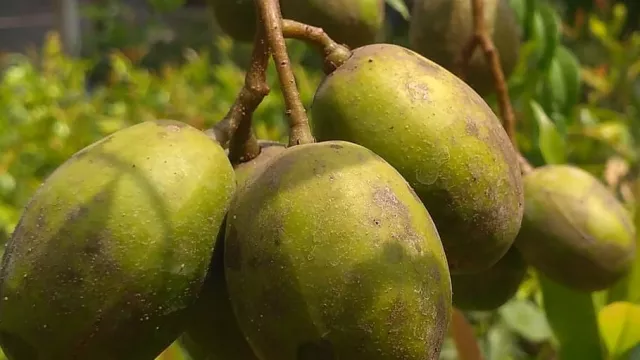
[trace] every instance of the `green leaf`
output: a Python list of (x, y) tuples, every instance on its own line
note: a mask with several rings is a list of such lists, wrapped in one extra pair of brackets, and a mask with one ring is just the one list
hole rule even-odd
[(410, 12), (404, 0), (385, 0), (388, 5), (396, 11), (407, 21), (410, 19)]
[(610, 304), (601, 310), (598, 315), (598, 321), (604, 342), (607, 348), (610, 357), (616, 358), (622, 355), (640, 343), (640, 305), (636, 305), (628, 302), (615, 302)]
[(556, 49), (560, 43), (561, 30), (560, 26), (561, 22), (559, 17), (554, 8), (547, 4), (541, 4), (538, 8), (538, 13), (540, 16), (541, 21), (544, 28), (544, 36), (542, 39), (542, 52), (539, 61), (539, 67), (544, 70), (548, 69), (555, 54)]
[(601, 344), (596, 312), (591, 294), (572, 290), (548, 278), (542, 274), (538, 273), (538, 278), (542, 291), (543, 305), (547, 319), (559, 344), (559, 360), (604, 360), (603, 351)]
[(539, 133), (538, 138), (539, 148), (546, 163), (551, 164), (557, 164), (564, 163), (566, 158), (566, 146), (565, 141), (558, 131), (555, 125), (538, 103), (532, 100), (530, 103), (532, 114), (538, 126)]
[(499, 309), (499, 313), (507, 327), (516, 332), (524, 338), (532, 342), (541, 342), (549, 339), (552, 334), (550, 327), (546, 320), (544, 312), (533, 303), (527, 300), (516, 299), (508, 302)]

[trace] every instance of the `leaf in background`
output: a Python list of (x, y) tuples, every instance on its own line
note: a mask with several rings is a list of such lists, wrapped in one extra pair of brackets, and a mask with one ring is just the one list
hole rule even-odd
[(450, 329), (450, 333), (455, 343), (458, 357), (459, 360), (483, 360), (483, 356), (474, 333), (474, 329), (460, 310), (454, 308), (452, 312), (452, 316)]
[(547, 164), (555, 164), (564, 163), (566, 158), (566, 146), (564, 138), (559, 133), (555, 125), (537, 102), (531, 100), (530, 104), (532, 115), (538, 125), (539, 132), (538, 139), (539, 147), (544, 159)]
[(516, 332), (521, 336), (529, 341), (536, 343), (542, 342), (549, 339), (552, 335), (550, 327), (546, 320), (544, 312), (530, 301), (523, 299), (516, 299), (508, 302), (498, 310), (501, 317), (505, 324), (512, 330)]
[(577, 292), (553, 281), (542, 274), (538, 273), (538, 278), (542, 289), (543, 305), (547, 319), (559, 344), (559, 360), (604, 360), (603, 351), (601, 344), (596, 311), (594, 307), (592, 297), (590, 293)]
[(615, 358), (622, 355), (640, 343), (640, 305), (636, 305), (628, 302), (615, 302), (610, 304), (601, 310), (598, 315), (598, 321), (604, 342), (607, 348), (610, 357)]
[(409, 21), (410, 17), (410, 12), (404, 0), (385, 0), (386, 3), (392, 8), (400, 14), (404, 19), (404, 20)]
[(544, 36), (542, 39), (542, 53), (539, 62), (539, 66), (544, 72), (548, 69), (555, 54), (556, 49), (560, 43), (560, 24), (561, 22), (554, 8), (547, 4), (541, 4), (538, 8), (538, 13), (542, 22), (542, 26), (544, 27)]
[(566, 101), (563, 111), (567, 113), (579, 102), (581, 90), (581, 82), (580, 63), (576, 56), (567, 48), (561, 45), (556, 51), (556, 58), (562, 70), (564, 81)]

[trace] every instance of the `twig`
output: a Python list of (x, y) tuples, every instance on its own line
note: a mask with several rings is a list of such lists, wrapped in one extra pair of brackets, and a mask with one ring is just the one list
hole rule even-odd
[(351, 56), (351, 52), (349, 48), (334, 41), (322, 28), (313, 26), (292, 20), (288, 19), (283, 19), (283, 37), (301, 40), (315, 45), (323, 55), (324, 59), (324, 70), (327, 75), (332, 72), (341, 65)]
[(229, 148), (229, 158), (233, 165), (248, 161), (258, 156), (260, 152), (260, 148), (252, 130), (252, 122), (253, 114), (255, 110), (270, 91), (266, 77), (266, 71), (269, 61), (269, 48), (266, 41), (264, 29), (260, 25), (258, 21), (251, 61), (249, 68), (245, 77), (245, 83), (235, 103), (227, 117), (232, 116), (238, 124), (237, 128), (231, 138)]
[(491, 68), (498, 101), (499, 108), (504, 128), (518, 154), (518, 160), (523, 174), (530, 172), (533, 168), (531, 164), (519, 153), (516, 138), (515, 115), (512, 107), (505, 77), (501, 66), (500, 57), (487, 30), (484, 15), (484, 0), (469, 0), (472, 1), (474, 32), (472, 37), (463, 49), (460, 57), (458, 60), (458, 75), (461, 79), (465, 80), (465, 72), (468, 67), (469, 62), (477, 46), (480, 46)]
[(311, 133), (305, 108), (302, 103), (291, 66), (284, 37), (282, 31), (282, 16), (278, 0), (255, 0), (256, 5), (263, 23), (263, 24), (278, 74), (287, 109), (286, 114), (288, 118), (290, 126), (289, 146), (308, 143), (312, 143), (315, 141)]

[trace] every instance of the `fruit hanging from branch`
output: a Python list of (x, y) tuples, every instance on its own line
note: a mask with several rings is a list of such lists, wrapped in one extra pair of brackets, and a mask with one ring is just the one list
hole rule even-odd
[(493, 111), (473, 89), (444, 68), (412, 51), (396, 45), (386, 44), (374, 44), (355, 49), (352, 56), (323, 80), (316, 93), (311, 108), (314, 136), (319, 140), (341, 140), (353, 142), (371, 149), (395, 167), (412, 186), (433, 217), (441, 237), (452, 273), (465, 273), (485, 270), (496, 263), (508, 250), (519, 230), (523, 209), (523, 196), (521, 175), (516, 151)]
[[(449, 70), (455, 73), (458, 58), (474, 33), (472, 0), (416, 0), (413, 6), (409, 29), (409, 42), (412, 49)], [(508, 0), (483, 0), (483, 7), (486, 31), (500, 56), (502, 72), (507, 79), (516, 66), (519, 56), (522, 39), (522, 31), (519, 27), (514, 10), (510, 6)], [(481, 49), (477, 48), (473, 53), (466, 69), (465, 80), (479, 95), (484, 96), (494, 91), (495, 87), (491, 67)]]
[(0, 274), (0, 344), (10, 359), (137, 359), (151, 359), (158, 355), (182, 333), (186, 319), (201, 289), (214, 249), (215, 236), (220, 230), (235, 188), (235, 174), (222, 148), (197, 129), (175, 120), (142, 123), (119, 131), (81, 150), (63, 164), (42, 184), (28, 204), (7, 247)]
[[(355, 47), (376, 42), (381, 34), (384, 24), (385, 11), (384, 0), (279, 0), (283, 18), (294, 20), (322, 28), (335, 40), (350, 47)], [(256, 15), (254, 0), (209, 0), (215, 18), (222, 30), (236, 40), (246, 42), (253, 40), (256, 27), (255, 23)]]

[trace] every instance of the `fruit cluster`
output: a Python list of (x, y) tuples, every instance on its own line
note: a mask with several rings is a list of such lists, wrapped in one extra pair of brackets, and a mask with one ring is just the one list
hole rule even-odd
[[(152, 359), (179, 337), (194, 352), (217, 359), (265, 360), (340, 359), (438, 359), (453, 308), (494, 310), (514, 295), (530, 265), (558, 283), (580, 291), (593, 291), (611, 286), (627, 272), (635, 254), (635, 230), (623, 206), (590, 174), (569, 165), (544, 166), (522, 174), (517, 150), (492, 110), (475, 89), (443, 65), (413, 50), (398, 45), (374, 43), (381, 21), (382, 1), (352, 1), (353, 9), (338, 1), (281, 1), (283, 15), (293, 19), (323, 21), (323, 12), (339, 7), (343, 17), (329, 16), (328, 33), (342, 34), (354, 48), (320, 84), (311, 107), (313, 142), (291, 146), (260, 140), (258, 156), (232, 164), (227, 151), (203, 132), (178, 121), (166, 120), (141, 123), (117, 132), (81, 150), (51, 174), (28, 203), (4, 254), (0, 275), (0, 343), (10, 360), (59, 359)], [(226, 31), (242, 40), (255, 32), (237, 20), (242, 12), (256, 17), (252, 1), (212, 1)], [(374, 6), (379, 11), (357, 12)]]

